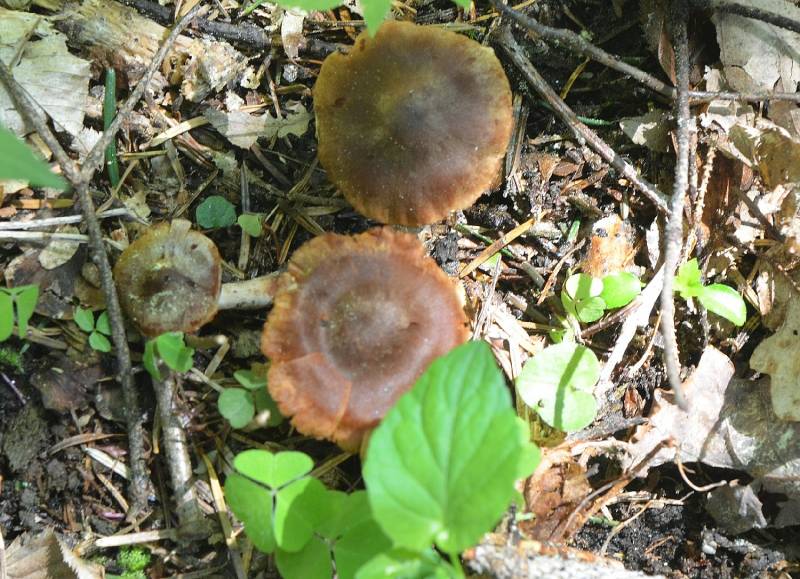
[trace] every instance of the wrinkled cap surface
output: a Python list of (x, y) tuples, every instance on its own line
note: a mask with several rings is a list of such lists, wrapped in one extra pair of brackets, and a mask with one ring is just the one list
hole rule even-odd
[(269, 390), (284, 415), (291, 416), (293, 425), (302, 433), (335, 441), (347, 450), (356, 450), (365, 434), (375, 426), (399, 397), (410, 388), (431, 362), (467, 339), (466, 317), (455, 285), (426, 254), (416, 237), (386, 229), (377, 229), (355, 236), (326, 234), (309, 241), (295, 252), (283, 277), (262, 337), (262, 350), (271, 361), (268, 379)]
[(373, 38), (362, 32), (349, 55), (334, 53), (325, 59), (313, 90), (321, 164), (351, 204), (366, 216), (385, 223), (418, 225), (435, 222), (446, 217), (450, 211), (467, 207), (492, 185), (499, 171), (512, 131), (512, 96), (509, 83), (493, 50), (456, 33), (400, 22), (385, 22)]
[(190, 230), (191, 223), (184, 220), (175, 220), (170, 223), (163, 223), (153, 226), (125, 249), (113, 269), (121, 305), (128, 317), (144, 335), (149, 337), (172, 331), (192, 333), (213, 318), (216, 313), (221, 284), (220, 256), (214, 243), (203, 234)]

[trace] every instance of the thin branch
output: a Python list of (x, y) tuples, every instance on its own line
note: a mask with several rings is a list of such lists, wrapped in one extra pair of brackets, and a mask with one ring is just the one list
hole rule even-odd
[(677, 148), (674, 187), (670, 208), (670, 213), (665, 232), (665, 272), (661, 298), (661, 329), (664, 340), (664, 359), (667, 377), (675, 396), (675, 403), (685, 411), (688, 405), (681, 386), (679, 354), (674, 319), (674, 275), (680, 259), (683, 242), (683, 214), (685, 197), (689, 183), (689, 163), (690, 137), (693, 121), (688, 100), (689, 72), (688, 37), (687, 31), (688, 7), (686, 0), (673, 0), (670, 14), (675, 61), (678, 96), (675, 106), (675, 113), (677, 120)]
[(712, 10), (741, 16), (762, 21), (767, 23), (796, 33), (800, 33), (800, 22), (789, 17), (759, 8), (725, 0), (691, 0), (691, 3), (694, 7), (706, 10)]
[(533, 18), (504, 5), (501, 0), (491, 0), (492, 5), (500, 12), (543, 38), (557, 43), (576, 53), (589, 57), (606, 66), (633, 78), (652, 90), (672, 100), (675, 96), (675, 89), (651, 75), (622, 61), (615, 56), (595, 46), (579, 35), (569, 30), (552, 28), (542, 24)]
[(654, 203), (659, 211), (668, 213), (668, 207), (664, 194), (657, 190), (655, 186), (639, 175), (636, 169), (621, 157), (604, 141), (595, 133), (579, 120), (575, 114), (555, 92), (538, 72), (525, 55), (508, 28), (504, 26), (501, 30), (498, 41), (499, 46), (507, 53), (513, 63), (518, 67), (529, 83), (550, 105), (560, 117), (574, 132), (579, 139), (583, 140), (599, 155)]

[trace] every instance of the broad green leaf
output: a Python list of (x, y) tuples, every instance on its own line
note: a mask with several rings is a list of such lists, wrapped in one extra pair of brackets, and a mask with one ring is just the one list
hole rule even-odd
[(271, 553), (275, 550), (276, 544), (273, 527), (274, 498), (270, 490), (251, 481), (237, 473), (232, 473), (226, 480), (224, 488), (226, 499), (231, 510), (244, 525), (247, 536), (258, 549), (265, 553)]
[(242, 229), (249, 235), (252, 237), (259, 237), (262, 233), (262, 216), (258, 214), (243, 214), (238, 217), (237, 222)]
[(429, 549), (422, 552), (417, 552), (401, 549), (394, 549), (377, 555), (360, 568), (356, 574), (356, 579), (453, 579), (461, 576), (447, 563), (435, 552)]
[(733, 288), (723, 284), (712, 284), (702, 288), (698, 295), (698, 298), (702, 305), (708, 310), (727, 319), (734, 324), (741, 327), (745, 322), (747, 317), (746, 304), (741, 295)]
[(276, 426), (281, 424), (285, 420), (274, 400), (270, 395), (266, 387), (252, 392), (255, 405), (256, 412), (260, 413), (265, 411), (269, 411), (269, 417), (266, 422), (267, 426)]
[(599, 320), (604, 314), (606, 307), (605, 301), (600, 297), (593, 297), (581, 300), (575, 302), (575, 307), (577, 314), (577, 318), (584, 323), (590, 323)]
[(619, 273), (608, 275), (602, 279), (603, 285), (603, 290), (600, 296), (604, 301), (607, 309), (612, 309), (624, 307), (636, 298), (641, 293), (641, 282), (636, 276), (628, 272), (619, 272)]
[(12, 335), (14, 324), (13, 299), (10, 295), (1, 289), (0, 290), (0, 342), (8, 339)]
[(602, 280), (595, 278), (583, 273), (579, 273), (569, 277), (564, 284), (564, 288), (568, 295), (575, 301), (579, 301), (598, 296), (602, 293), (603, 288), (603, 284)]
[(701, 279), (701, 274), (696, 257), (681, 266), (676, 275), (674, 282), (674, 291), (679, 292), (681, 296), (685, 299), (692, 297), (698, 296), (703, 287)]
[(514, 480), (529, 473), (538, 459), (537, 450), (528, 441), (527, 426), (514, 414), (508, 389), (488, 346), (481, 341), (462, 345), (433, 363), (409, 392), (402, 396), (371, 436), (363, 472), (370, 504), (375, 519), (397, 546), (415, 550), (425, 549), (434, 543), (447, 553), (457, 553), (473, 544), (498, 521), (514, 495)]
[(453, 0), (454, 3), (466, 10), (470, 8), (471, 4), (471, 0)]
[(575, 301), (569, 296), (565, 290), (562, 290), (560, 294), (561, 301), (563, 306), (566, 313), (576, 318), (578, 317), (577, 310), (577, 305)]
[(207, 198), (197, 207), (195, 215), (198, 224), (205, 229), (213, 229), (227, 227), (236, 223), (236, 214), (235, 207), (227, 200), (223, 197), (218, 195), (212, 195)]
[(20, 337), (26, 337), (28, 328), (28, 322), (32, 316), (35, 310), (39, 295), (39, 287), (36, 285), (27, 285), (15, 288), (11, 291), (15, 294), (14, 300), (16, 304), (17, 324)]
[(353, 579), (359, 569), (376, 555), (391, 548), (392, 542), (383, 532), (380, 526), (372, 518), (368, 519), (350, 526), (345, 533), (336, 543), (334, 547), (334, 558), (336, 562), (337, 573), (340, 579)]
[(560, 430), (568, 432), (579, 430), (592, 422), (596, 413), (596, 402), (591, 392), (599, 377), (600, 365), (594, 353), (586, 347), (570, 342), (565, 342), (545, 348), (526, 363), (517, 379), (517, 389), (524, 402), (539, 414), (546, 423)]
[(73, 318), (75, 322), (83, 331), (88, 333), (93, 331), (95, 327), (94, 315), (91, 310), (80, 307), (76, 307), (74, 310)]
[(107, 337), (96, 331), (90, 333), (88, 341), (90, 346), (97, 351), (106, 353), (111, 351), (111, 344)]
[(156, 342), (154, 339), (146, 341), (142, 360), (143, 366), (153, 379), (157, 380), (161, 380), (161, 374), (158, 366), (158, 362), (156, 350)]
[(327, 579), (333, 576), (333, 569), (330, 550), (327, 545), (320, 538), (314, 537), (298, 552), (288, 552), (279, 548), (276, 552), (275, 561), (283, 579)]
[(111, 329), (110, 322), (107, 311), (103, 311), (98, 317), (95, 324), (95, 329), (109, 337), (112, 334)]
[(309, 473), (313, 467), (313, 461), (309, 456), (301, 452), (288, 451), (275, 454), (264, 450), (247, 450), (237, 455), (234, 460), (234, 468), (239, 472), (271, 488), (276, 489), (289, 483)]
[(243, 428), (252, 420), (255, 413), (255, 408), (252, 396), (248, 391), (240, 388), (226, 388), (220, 395), (218, 401), (218, 407), (221, 415), (227, 419), (233, 428)]
[[(316, 528), (315, 533), (327, 539), (334, 541), (339, 538), (346, 529), (353, 523), (349, 520), (354, 511), (357, 503), (366, 503), (366, 492), (362, 490), (350, 494), (335, 490), (327, 490), (325, 512)], [(372, 517), (367, 503), (366, 507), (367, 518)]]
[(293, 552), (299, 551), (306, 545), (326, 512), (327, 490), (319, 480), (309, 477), (305, 477), (293, 482), (277, 491), (276, 498), (276, 506), (274, 514), (275, 536), (277, 545), (283, 550)]
[(266, 376), (260, 373), (249, 370), (238, 370), (234, 372), (234, 377), (241, 385), (249, 390), (254, 390), (266, 387), (267, 383)]
[(156, 341), (158, 354), (160, 358), (168, 367), (177, 372), (187, 372), (191, 369), (193, 362), (194, 349), (186, 347), (184, 341), (184, 337), (182, 332), (168, 332), (157, 336)]
[(367, 0), (361, 4), (362, 8), (362, 12), (368, 31), (371, 36), (375, 35), (383, 21), (386, 19), (389, 14), (392, 3), (392, 0)]
[(0, 180), (25, 180), (32, 186), (47, 187), (62, 190), (68, 188), (65, 180), (52, 172), (46, 164), (35, 156), (29, 148), (11, 132), (0, 125)]

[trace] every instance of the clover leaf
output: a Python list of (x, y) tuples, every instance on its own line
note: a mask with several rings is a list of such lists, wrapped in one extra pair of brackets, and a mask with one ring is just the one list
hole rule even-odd
[(597, 406), (592, 390), (598, 379), (600, 369), (599, 362), (593, 352), (584, 346), (569, 342), (563, 342), (546, 348), (528, 361), (523, 368), (516, 382), (518, 391), (524, 402), (538, 414), (549, 425), (560, 430), (568, 432), (579, 430), (592, 422), (596, 414)]
[(376, 520), (397, 547), (420, 551), (434, 544), (447, 553), (455, 554), (472, 545), (496, 523), (513, 498), (515, 480), (530, 473), (539, 461), (539, 449), (529, 443), (527, 426), (515, 415), (508, 389), (488, 346), (482, 342), (470, 342), (435, 360), (410, 391), (401, 397), (371, 436), (363, 472), (370, 504)]
[(638, 277), (628, 272), (619, 272), (602, 277), (603, 289), (600, 295), (608, 309), (620, 308), (625, 306), (635, 299), (641, 292), (641, 283)]
[(221, 196), (217, 195), (212, 195), (207, 198), (197, 207), (195, 215), (198, 224), (202, 227), (208, 229), (214, 229), (227, 227), (236, 223), (236, 212), (234, 206), (228, 200)]

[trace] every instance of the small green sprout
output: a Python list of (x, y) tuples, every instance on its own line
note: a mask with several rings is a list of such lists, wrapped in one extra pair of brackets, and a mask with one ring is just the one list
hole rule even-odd
[(266, 387), (267, 383), (264, 370), (250, 370), (239, 370), (234, 373), (234, 377), (243, 388), (234, 387), (225, 389), (220, 395), (218, 401), (218, 408), (221, 415), (227, 419), (233, 428), (242, 428), (248, 425), (256, 415), (268, 411), (269, 415), (265, 426), (278, 426), (283, 420), (276, 404), (269, 394)]
[(218, 195), (212, 195), (205, 199), (197, 208), (195, 214), (197, 223), (204, 229), (215, 229), (224, 228), (233, 225), (237, 221), (235, 208), (233, 204), (223, 197)]
[(28, 323), (35, 310), (39, 294), (39, 288), (35, 285), (26, 285), (13, 288), (0, 288), (0, 342), (9, 338), (13, 334), (14, 323), (16, 318), (19, 338), (26, 338), (28, 329)]
[(565, 311), (583, 323), (589, 323), (599, 320), (607, 310), (619, 308), (625, 306), (638, 296), (641, 290), (641, 283), (635, 275), (627, 272), (621, 272), (598, 279), (583, 273), (573, 275), (568, 278), (561, 293), (561, 300)]
[(95, 350), (106, 353), (111, 351), (111, 344), (107, 336), (111, 336), (111, 329), (107, 311), (102, 312), (95, 321), (94, 313), (90, 310), (79, 307), (76, 307), (74, 313), (74, 321), (83, 331), (89, 334), (89, 345)]
[(188, 372), (193, 364), (194, 349), (187, 347), (184, 341), (184, 334), (180, 332), (168, 332), (146, 342), (143, 357), (143, 365), (153, 378), (157, 380), (163, 379), (159, 367), (159, 359), (172, 370), (178, 372)]
[(745, 323), (747, 316), (745, 301), (737, 291), (729, 286), (717, 283), (705, 286), (702, 283), (698, 261), (695, 257), (680, 267), (674, 281), (674, 291), (678, 292), (685, 299), (696, 297), (707, 310), (725, 318), (737, 326), (741, 326)]
[(259, 214), (246, 213), (241, 215), (237, 218), (237, 222), (241, 229), (252, 237), (260, 237), (262, 233), (262, 220), (263, 216)]

